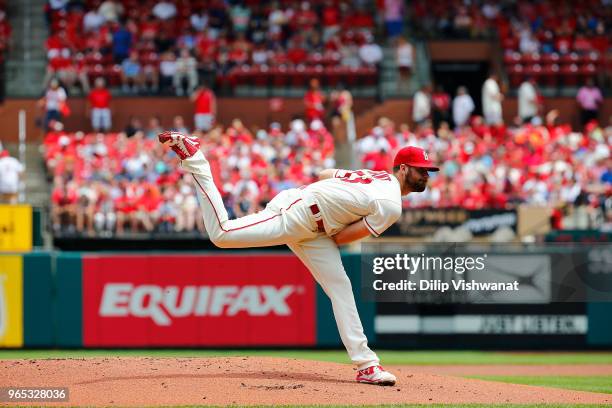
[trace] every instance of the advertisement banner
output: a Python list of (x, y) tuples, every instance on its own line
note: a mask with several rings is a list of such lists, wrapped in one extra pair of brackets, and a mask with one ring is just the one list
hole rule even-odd
[(0, 205), (0, 251), (21, 251), (23, 252), (32, 250), (32, 208), (28, 205)]
[(525, 244), (514, 243), (498, 244), (470, 243), (420, 243), (386, 240), (382, 243), (370, 242), (362, 244), (361, 264), (362, 270), (362, 296), (365, 301), (425, 304), (544, 304), (558, 302), (612, 302), (612, 245), (604, 243), (578, 244), (537, 243)]
[[(430, 304), (424, 305), (401, 303), (378, 303), (375, 318), (376, 344), (380, 347), (408, 349), (424, 348), (429, 349), (441, 348), (510, 349), (573, 349), (586, 347), (588, 334), (596, 328), (587, 312), (587, 303), (515, 304)], [(608, 325), (602, 326), (604, 331), (610, 330)]]
[(444, 243), (421, 243), (386, 240), (384, 243), (363, 243), (361, 257), (362, 282), (361, 300), (376, 302), (375, 327), (377, 346), (393, 348), (424, 348), (454, 345), (481, 348), (507, 347), (524, 349), (538, 347), (552, 348), (585, 347), (588, 335), (592, 345), (597, 338), (604, 345), (609, 326), (591, 319), (594, 315), (585, 306), (591, 302), (612, 302), (612, 245), (604, 243), (553, 243)]
[(23, 347), (23, 261), (21, 256), (17, 255), (0, 255), (0, 347)]
[(447, 335), (463, 334), (486, 335), (528, 335), (532, 334), (555, 335), (586, 335), (588, 327), (588, 320), (585, 314), (528, 314), (524, 315), (512, 314), (467, 314), (439, 316), (414, 315), (385, 315), (377, 316), (375, 320), (375, 329), (378, 334), (402, 334)]
[(549, 232), (545, 237), (545, 242), (570, 243), (587, 243), (585, 244), (596, 242), (612, 242), (612, 232), (596, 230), (561, 230)]
[(506, 227), (516, 230), (517, 224), (517, 215), (515, 210), (492, 209), (474, 210), (469, 210), (461, 208), (454, 208), (442, 209), (429, 208), (425, 209), (412, 209), (409, 211), (404, 211), (400, 219), (385, 232), (385, 237), (396, 236), (409, 236), (414, 237), (429, 236), (433, 234), (441, 227), (463, 227), (469, 230), (474, 236), (478, 236), (490, 234), (500, 227)]
[(113, 256), (105, 257), (83, 256), (83, 342), (86, 347), (143, 346), (201, 346), (314, 345), (316, 340), (315, 325), (315, 284), (309, 272), (297, 258), (291, 255), (237, 256)]

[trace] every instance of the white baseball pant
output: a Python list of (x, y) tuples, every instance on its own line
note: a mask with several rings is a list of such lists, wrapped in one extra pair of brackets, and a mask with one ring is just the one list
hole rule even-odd
[(357, 310), (350, 281), (341, 262), (340, 251), (332, 239), (325, 234), (317, 232), (317, 225), (309, 206), (316, 203), (303, 190), (297, 189), (285, 190), (272, 199), (265, 209), (257, 213), (229, 221), (220, 193), (215, 186), (209, 164), (202, 152), (198, 151), (194, 156), (182, 161), (182, 167), (193, 175), (206, 229), (212, 242), (220, 248), (240, 248), (274, 246), (286, 244), (306, 266), (330, 299), (341, 339), (352, 361), (360, 369), (379, 364), (378, 356), (369, 348)]
[(93, 129), (97, 131), (106, 131), (110, 130), (112, 122), (111, 121), (111, 112), (109, 108), (92, 108), (91, 115), (91, 124)]

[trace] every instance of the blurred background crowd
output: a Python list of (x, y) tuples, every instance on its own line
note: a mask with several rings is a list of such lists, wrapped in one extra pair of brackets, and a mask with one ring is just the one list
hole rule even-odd
[[(340, 165), (389, 171), (395, 151), (406, 144), (423, 146), (442, 167), (440, 174), (432, 174), (427, 192), (405, 198), (407, 208), (505, 209), (525, 204), (550, 207), (553, 228), (563, 228), (564, 217), (581, 207), (586, 225), (606, 229), (612, 228), (612, 162), (610, 158), (612, 123), (604, 114), (611, 76), (610, 32), (612, 8), (606, 0), (573, 1), (445, 0), (436, 2), (391, 0), (223, 1), (48, 0), (44, 5), (47, 35), (44, 45), (45, 62), (39, 124), (44, 131), (43, 155), (46, 175), (51, 183), (51, 226), (56, 233), (101, 234), (204, 232), (193, 188), (178, 166), (177, 158), (154, 143), (156, 134), (168, 128), (197, 135), (214, 168), (215, 177), (230, 214), (237, 217), (260, 210), (279, 191), (316, 181), (319, 170)], [(459, 75), (431, 76), (420, 68), (430, 57), (419, 44), (429, 39), (486, 40), (499, 57), (477, 80)], [(252, 92), (292, 92), (303, 100), (303, 112), (284, 124), (270, 119), (264, 127), (245, 122), (238, 111), (228, 123), (218, 121), (217, 98), (231, 94), (239, 88)], [(171, 123), (156, 116), (133, 115), (126, 123), (116, 123), (113, 105), (116, 98), (157, 95), (190, 98), (192, 111), (174, 117)], [(370, 88), (382, 104), (390, 82), (394, 97), (411, 100), (400, 121), (380, 114), (351, 138), (357, 93)], [(2, 200), (15, 202), (24, 168), (4, 151), (0, 157)], [(0, 1), (0, 58), (14, 47), (4, 1)], [(70, 130), (66, 124), (76, 99), (85, 103), (88, 127)], [(572, 99), (577, 119), (572, 124), (546, 99), (555, 95)], [(337, 164), (338, 146), (349, 143), (350, 159)], [(509, 98), (517, 102), (517, 115), (509, 121), (505, 106)]]

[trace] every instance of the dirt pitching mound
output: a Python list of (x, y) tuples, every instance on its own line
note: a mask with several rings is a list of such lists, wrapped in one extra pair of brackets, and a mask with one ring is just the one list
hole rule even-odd
[(290, 359), (258, 357), (234, 357), (230, 358), (104, 358), (37, 360), (0, 360), (0, 386), (69, 387), (70, 405), (107, 406), (211, 405), (334, 404), (360, 404), (439, 403), (446, 404), (469, 403), (584, 403), (597, 404), (612, 403), (612, 395), (482, 381), (422, 372), (403, 367), (388, 368), (398, 376), (398, 384), (392, 388), (360, 384), (354, 381), (355, 372), (351, 365)]

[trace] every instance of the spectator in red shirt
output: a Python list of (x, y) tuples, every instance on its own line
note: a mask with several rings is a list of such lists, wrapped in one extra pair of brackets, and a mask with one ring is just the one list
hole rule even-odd
[(134, 210), (129, 203), (130, 199), (124, 195), (122, 196), (115, 198), (113, 203), (116, 210), (116, 214), (117, 218), (116, 223), (116, 233), (119, 235), (123, 234), (126, 222), (130, 221), (131, 225), (135, 231), (138, 224), (132, 220), (136, 220), (133, 214)]
[(239, 34), (237, 39), (230, 45), (229, 51), (227, 55), (229, 66), (233, 67), (248, 63), (249, 54), (250, 50), (250, 45), (245, 39), (243, 34)]
[(578, 52), (581, 53), (586, 53), (592, 50), (592, 44), (591, 42), (584, 34), (578, 33), (575, 37), (573, 45), (573, 50)]
[(323, 38), (324, 41), (327, 41), (340, 30), (340, 13), (339, 9), (332, 0), (326, 0), (325, 6), (322, 12)]
[(65, 183), (61, 177), (56, 177), (55, 181), (56, 187), (53, 191), (51, 197), (52, 204), (51, 213), (53, 228), (56, 232), (60, 230), (62, 224), (74, 225), (76, 221), (76, 214), (77, 194), (76, 189), (72, 186), (69, 187), (67, 183)]
[(148, 15), (142, 15), (140, 19), (140, 27), (139, 25), (140, 32), (140, 36), (142, 40), (154, 40), (160, 30), (160, 21), (155, 18), (152, 13)]
[(295, 65), (299, 65), (304, 64), (308, 57), (306, 50), (299, 44), (297, 40), (293, 40), (291, 47), (288, 50), (286, 54), (289, 61)]
[(310, 80), (310, 88), (304, 96), (305, 112), (306, 119), (309, 123), (313, 120), (318, 119), (323, 119), (324, 113), (324, 104), (325, 98), (321, 91), (318, 79), (314, 78)]
[(155, 186), (151, 185), (145, 187), (144, 191), (140, 198), (137, 201), (137, 217), (146, 232), (152, 232), (159, 218), (158, 211), (162, 201), (159, 192)]
[(112, 125), (111, 112), (110, 107), (111, 95), (109, 91), (105, 86), (105, 82), (103, 78), (97, 78), (95, 82), (95, 87), (89, 94), (88, 99), (91, 117), (91, 125), (94, 132), (105, 132), (109, 131)]
[(196, 130), (207, 132), (212, 129), (215, 121), (216, 112), (217, 108), (216, 103), (216, 98), (212, 90), (205, 86), (201, 86), (191, 95), (191, 101), (195, 103), (195, 112), (194, 121)]
[(213, 59), (217, 50), (219, 44), (217, 40), (211, 36), (207, 30), (204, 30), (198, 37), (196, 48), (199, 59), (204, 60), (209, 60)]
[(348, 17), (345, 21), (347, 27), (363, 29), (361, 28), (370, 28), (374, 26), (374, 22), (371, 14), (366, 11), (362, 9), (357, 9), (350, 15)]
[(55, 49), (49, 54), (47, 68), (44, 80), (43, 81), (43, 86), (47, 87), (53, 77), (58, 78), (64, 86), (71, 87), (75, 82), (75, 74), (71, 56), (69, 49)]
[(450, 95), (445, 92), (442, 86), (438, 85), (435, 91), (431, 97), (431, 102), (433, 110), (433, 120), (434, 128), (438, 129), (442, 121), (449, 122)]
[(4, 10), (0, 10), (0, 52), (7, 48), (8, 48), (8, 44), (12, 29), (11, 28), (10, 24), (6, 19), (6, 14)]
[(390, 160), (392, 156), (388, 152), (381, 148), (380, 150), (371, 152), (365, 155), (362, 160), (368, 169), (376, 171), (390, 171), (392, 166), (392, 162)]
[(71, 48), (65, 31), (61, 30), (55, 34), (48, 37), (45, 44), (47, 51), (47, 57), (50, 59), (54, 58), (58, 54), (63, 50), (66, 49), (70, 50)]
[(301, 3), (301, 7), (299, 11), (295, 13), (293, 17), (295, 26), (299, 32), (309, 32), (314, 28), (318, 21), (318, 17), (316, 13), (312, 11), (310, 3), (308, 1), (304, 1)]

